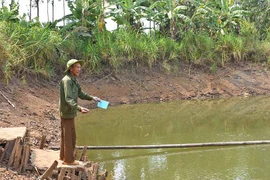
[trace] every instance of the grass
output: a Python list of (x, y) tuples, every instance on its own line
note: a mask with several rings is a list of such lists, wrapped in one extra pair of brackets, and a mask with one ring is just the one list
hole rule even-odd
[(18, 22), (11, 22), (1, 21), (0, 24), (0, 75), (7, 83), (14, 76), (24, 79), (28, 75), (33, 75), (39, 77), (51, 78), (59, 72), (64, 70), (66, 62), (71, 58), (75, 58), (85, 60), (86, 64), (86, 69), (97, 73), (106, 68), (110, 68), (115, 70), (131, 66), (133, 67), (144, 66), (150, 70), (155, 66), (161, 67), (166, 73), (177, 72), (179, 63), (184, 63), (207, 66), (211, 72), (215, 72), (219, 66), (226, 66), (227, 63), (245, 61), (263, 62), (270, 63), (270, 38), (269, 31), (267, 38), (261, 41), (257, 37), (258, 34), (253, 24), (249, 23), (244, 24), (239, 35), (233, 33), (212, 37), (206, 33), (186, 32), (180, 40), (173, 40), (169, 37), (155, 34), (150, 35), (124, 28), (120, 28), (114, 32), (100, 31), (97, 29), (92, 30), (91, 36), (84, 37), (74, 31), (61, 32), (57, 29), (38, 23), (22, 21)]

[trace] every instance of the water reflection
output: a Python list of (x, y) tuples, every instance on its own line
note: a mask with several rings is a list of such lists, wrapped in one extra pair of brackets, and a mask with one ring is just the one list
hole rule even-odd
[[(97, 109), (91, 111), (88, 116), (80, 116), (77, 122), (78, 145), (132, 145), (155, 144), (172, 144), (205, 142), (226, 141), (235, 141), (268, 140), (270, 136), (270, 125), (269, 121), (270, 109), (270, 98), (261, 96), (250, 98), (236, 98), (215, 100), (193, 101), (185, 101), (165, 103), (126, 105), (115, 107), (111, 107), (107, 110)], [(209, 147), (199, 148), (171, 149), (133, 150), (90, 150), (88, 155), (92, 160), (100, 162), (101, 168), (106, 168), (109, 172), (109, 179), (117, 180), (124, 179), (133, 180), (186, 179), (268, 179), (270, 176), (269, 154), (270, 146), (266, 145), (250, 146), (218, 148)]]

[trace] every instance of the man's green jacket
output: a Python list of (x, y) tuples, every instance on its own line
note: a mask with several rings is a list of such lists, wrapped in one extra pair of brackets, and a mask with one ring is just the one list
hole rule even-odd
[(68, 72), (61, 81), (60, 84), (60, 98), (59, 103), (60, 117), (63, 118), (75, 118), (77, 114), (77, 111), (81, 111), (81, 107), (77, 104), (78, 97), (81, 99), (87, 100), (91, 100), (94, 98), (82, 91), (80, 86), (76, 78), (69, 72)]

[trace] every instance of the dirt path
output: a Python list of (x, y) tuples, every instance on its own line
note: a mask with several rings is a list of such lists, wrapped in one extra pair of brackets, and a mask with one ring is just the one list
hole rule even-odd
[[(220, 69), (215, 73), (204, 72), (198, 69), (188, 69), (188, 67), (183, 67), (177, 75), (166, 75), (154, 70), (150, 72), (144, 71), (136, 72), (130, 71), (114, 73), (108, 72), (98, 77), (87, 77), (84, 75), (78, 78), (84, 91), (88, 93), (110, 101), (112, 105), (116, 105), (130, 103), (139, 103), (189, 99), (222, 98), (236, 96), (248, 96), (255, 95), (270, 94), (270, 80), (269, 82), (270, 71), (265, 67), (261, 65), (256, 65), (246, 64), (241, 66), (224, 68)], [(46, 135), (46, 142), (45, 147), (48, 148), (52, 146), (59, 146), (60, 128), (60, 123), (58, 113), (58, 83), (61, 77), (58, 80), (41, 82), (36, 80), (31, 80), (25, 85), (19, 85), (20, 83), (13, 81), (8, 86), (0, 81), (0, 92), (3, 93), (16, 108), (13, 108), (9, 102), (0, 94), (0, 127), (7, 127), (26, 126), (29, 130), (31, 146), (38, 147), (42, 135)], [(79, 104), (91, 109), (95, 107), (95, 103), (87, 101), (79, 101)], [(5, 171), (0, 167), (0, 179), (8, 173), (13, 174), (9, 171)]]

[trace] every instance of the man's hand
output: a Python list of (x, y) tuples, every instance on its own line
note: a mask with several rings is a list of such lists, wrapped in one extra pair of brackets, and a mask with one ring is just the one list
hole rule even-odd
[(89, 109), (82, 107), (81, 108), (81, 112), (84, 113), (88, 113), (89, 111)]
[(101, 99), (97, 97), (93, 97), (93, 98), (96, 102), (100, 102)]

